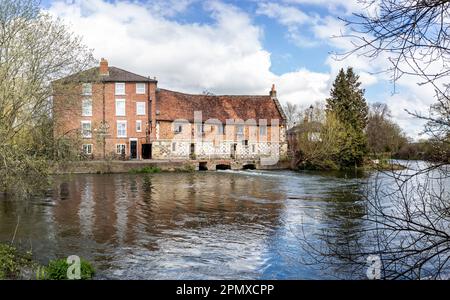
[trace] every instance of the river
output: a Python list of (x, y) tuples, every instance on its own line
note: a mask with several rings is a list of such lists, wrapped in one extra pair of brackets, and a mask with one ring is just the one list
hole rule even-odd
[(375, 174), (277, 171), (210, 171), (189, 173), (82, 175), (56, 176), (46, 194), (27, 201), (0, 197), (0, 241), (10, 241), (15, 234), (14, 243), (24, 250), (32, 250), (35, 259), (44, 264), (50, 259), (78, 255), (91, 261), (97, 270), (96, 279), (316, 279), (335, 278), (337, 271), (306, 264), (303, 259), (309, 255), (301, 244), (303, 236), (314, 241), (314, 233), (328, 228), (346, 235), (364, 227), (364, 192)]

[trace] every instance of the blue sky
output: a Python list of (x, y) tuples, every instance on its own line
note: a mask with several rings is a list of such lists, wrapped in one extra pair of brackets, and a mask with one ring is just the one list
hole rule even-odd
[(218, 94), (264, 94), (268, 92), (272, 83), (276, 84), (280, 101), (284, 103), (289, 101), (304, 107), (318, 101), (324, 101), (328, 95), (333, 78), (341, 67), (352, 66), (361, 76), (369, 103), (377, 101), (387, 103), (399, 124), (412, 138), (418, 138), (422, 125), (407, 114), (405, 108), (412, 110), (425, 110), (433, 99), (432, 90), (418, 87), (415, 81), (405, 78), (397, 82), (396, 93), (388, 75), (377, 73), (390, 66), (385, 57), (371, 61), (366, 58), (353, 56), (343, 61), (333, 59), (333, 52), (342, 53), (352, 48), (348, 40), (332, 37), (348, 30), (337, 17), (351, 18), (352, 13), (363, 10), (355, 0), (282, 0), (278, 1), (234, 0), (176, 0), (130, 1), (84, 0), (58, 1), (44, 0), (42, 6), (52, 14), (61, 18), (93, 50), (96, 58), (105, 57), (114, 65), (145, 75), (157, 77), (162, 87), (193, 93), (200, 93), (205, 90)]

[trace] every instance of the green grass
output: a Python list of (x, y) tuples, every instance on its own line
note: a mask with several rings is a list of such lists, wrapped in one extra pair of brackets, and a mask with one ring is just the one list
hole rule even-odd
[[(47, 266), (43, 266), (33, 261), (31, 252), (27, 252), (23, 254), (18, 251), (15, 247), (8, 244), (4, 244), (0, 243), (0, 280), (29, 279), (34, 279), (43, 280), (47, 279), (54, 280), (63, 280), (67, 279), (67, 272), (69, 265), (66, 259), (51, 260)], [(83, 259), (80, 259), (80, 269), (81, 273), (80, 276), (82, 280), (92, 279), (95, 274), (95, 269), (89, 262)]]
[[(48, 265), (41, 274), (45, 277), (40, 279), (60, 280), (64, 280), (68, 279), (67, 277), (67, 273), (69, 266), (66, 259), (59, 259), (50, 261)], [(81, 280), (87, 280), (92, 279), (95, 274), (95, 270), (93, 266), (87, 261), (83, 259), (80, 259), (80, 274)]]
[(129, 173), (134, 174), (149, 174), (160, 173), (161, 171), (162, 170), (158, 167), (148, 166), (145, 167), (136, 169), (133, 169), (129, 170)]

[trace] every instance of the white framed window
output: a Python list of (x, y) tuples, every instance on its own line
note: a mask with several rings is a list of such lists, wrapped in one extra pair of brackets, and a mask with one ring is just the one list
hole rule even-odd
[(81, 127), (82, 137), (85, 138), (91, 138), (92, 136), (92, 134), (91, 121), (81, 121)]
[(222, 125), (218, 125), (218, 130), (217, 134), (220, 135), (226, 134), (225, 133), (226, 124), (220, 124)]
[(136, 114), (139, 115), (143, 115), (147, 114), (145, 112), (145, 102), (136, 102)]
[(116, 144), (116, 154), (117, 154), (121, 155), (126, 153), (126, 144)]
[(125, 99), (116, 99), (115, 108), (116, 106), (116, 116), (125, 116), (126, 114), (125, 108), (126, 104)]
[(145, 94), (146, 92), (146, 87), (145, 83), (136, 83), (136, 94)]
[(86, 98), (82, 100), (82, 116), (92, 116), (92, 99), (90, 98)]
[(125, 95), (125, 83), (115, 83), (115, 95)]
[(205, 132), (204, 124), (203, 123), (201, 124), (196, 124), (196, 129), (198, 138), (199, 137), (201, 137)]
[(127, 136), (127, 121), (117, 121), (117, 136), (118, 138), (122, 138)]
[(259, 126), (259, 132), (260, 136), (263, 136), (267, 135), (267, 126)]
[(237, 125), (237, 129), (236, 134), (239, 135), (243, 135), (244, 133), (244, 126), (242, 125)]
[(172, 144), (172, 152), (176, 152), (176, 148), (177, 144), (178, 143), (174, 142)]
[(87, 155), (91, 155), (92, 154), (92, 150), (93, 146), (92, 144), (83, 144), (82, 146), (83, 150), (83, 154)]
[(82, 86), (82, 95), (92, 95), (92, 83), (83, 83)]
[(184, 125), (179, 124), (175, 124), (174, 127), (174, 133), (177, 134), (182, 132), (183, 126)]
[(142, 132), (142, 122), (141, 120), (137, 120), (136, 123), (136, 132)]

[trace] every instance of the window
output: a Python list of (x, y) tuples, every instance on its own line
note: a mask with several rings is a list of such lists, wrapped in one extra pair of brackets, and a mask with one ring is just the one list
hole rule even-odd
[(204, 131), (204, 125), (202, 124), (197, 124), (196, 126), (197, 136), (200, 137), (203, 135)]
[(252, 144), (252, 152), (255, 153), (256, 151), (256, 145), (254, 144)]
[(115, 95), (125, 95), (125, 83), (115, 83)]
[(82, 95), (92, 95), (92, 84), (90, 83), (83, 83), (82, 86)]
[(136, 132), (142, 132), (142, 122), (141, 120), (137, 120), (136, 123)]
[(145, 83), (136, 83), (136, 94), (145, 94), (146, 90)]
[(176, 150), (176, 142), (173, 142), (172, 145), (172, 152), (175, 152)]
[(81, 121), (81, 125), (82, 137), (85, 138), (90, 138), (92, 137), (91, 122), (92, 121)]
[(267, 135), (267, 126), (259, 126), (259, 132), (260, 136), (263, 136)]
[(127, 135), (127, 122), (125, 121), (117, 121), (117, 137), (126, 137)]
[(244, 126), (242, 125), (238, 125), (237, 128), (237, 135), (243, 135), (244, 133)]
[(218, 125), (218, 134), (221, 135), (225, 134), (226, 124), (220, 124), (222, 125)]
[(92, 149), (93, 145), (91, 144), (84, 144), (82, 145), (83, 149), (83, 154), (87, 155), (91, 155), (92, 153)]
[(145, 112), (145, 102), (136, 102), (136, 111), (137, 115), (143, 115), (147, 114)]
[(248, 140), (243, 140), (242, 143), (242, 145), (247, 147), (248, 145)]
[(117, 154), (121, 155), (126, 153), (126, 145), (124, 144), (116, 144), (116, 154)]
[(88, 98), (82, 100), (82, 116), (92, 116), (92, 99)]
[(125, 116), (125, 99), (116, 99), (116, 116)]
[(175, 124), (174, 133), (175, 133), (177, 134), (182, 132), (182, 130), (183, 126), (180, 124)]

